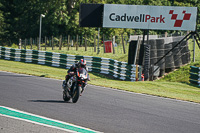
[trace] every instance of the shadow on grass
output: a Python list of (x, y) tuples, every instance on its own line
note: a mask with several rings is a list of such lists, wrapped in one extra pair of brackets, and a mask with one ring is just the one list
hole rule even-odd
[(195, 87), (200, 88), (200, 86), (198, 84), (187, 82), (181, 81), (183, 82), (179, 82), (193, 87)]
[(93, 75), (98, 77), (101, 78), (115, 80), (120, 80), (118, 79), (117, 79), (111, 75), (104, 74), (100, 73), (91, 72), (88, 74), (92, 73)]
[(196, 84), (188, 83), (184, 83), (190, 86), (199, 88), (200, 90), (200, 86), (199, 86)]

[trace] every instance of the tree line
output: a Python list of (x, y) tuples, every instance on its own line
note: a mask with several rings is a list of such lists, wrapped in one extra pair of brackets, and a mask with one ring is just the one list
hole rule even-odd
[[(117, 4), (140, 5), (147, 5), (170, 6), (183, 6), (196, 7), (200, 8), (200, 0), (0, 0), (0, 45), (10, 45), (13, 43), (19, 43), (19, 38), (35, 38), (39, 36), (39, 32), (40, 14), (44, 14), (46, 16), (42, 20), (42, 37), (47, 36), (49, 37), (52, 36), (69, 35), (74, 36), (78, 34), (81, 35), (85, 35), (85, 34), (89, 36), (98, 33), (98, 28), (93, 28), (79, 27), (79, 9), (81, 3), (106, 4)], [(127, 29), (101, 28), (101, 34), (109, 35), (124, 34), (130, 35), (135, 34), (142, 34), (142, 30)], [(200, 31), (200, 12), (198, 12), (197, 31)], [(156, 31), (151, 30), (149, 34), (164, 34), (165, 31)], [(174, 32), (176, 31), (167, 31), (170, 33)]]

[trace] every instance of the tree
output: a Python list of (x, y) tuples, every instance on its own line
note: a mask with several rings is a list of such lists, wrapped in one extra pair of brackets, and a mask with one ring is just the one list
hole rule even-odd
[[(18, 43), (18, 38), (31, 38), (29, 37), (35, 38), (39, 36), (39, 28), (40, 14), (44, 14), (46, 16), (42, 20), (42, 37), (47, 36), (58, 36), (63, 35), (63, 36), (67, 35), (76, 36), (76, 34), (82, 35), (87, 34), (87, 36), (92, 36), (95, 34), (97, 34), (98, 28), (93, 28), (79, 27), (79, 8), (81, 3), (108, 4), (117, 4), (140, 5), (151, 5), (168, 6), (172, 6), (172, 2), (174, 6), (185, 6), (198, 7), (198, 10), (200, 10), (200, 0), (189, 0), (191, 1), (185, 0), (27, 0), (29, 1), (21, 0), (0, 0), (0, 23), (1, 21), (0, 30), (0, 40), (4, 40), (8, 44), (14, 43)], [(108, 36), (112, 34), (119, 34), (123, 33), (128, 34), (140, 34), (141, 30), (126, 29), (106, 28), (101, 28), (101, 34), (104, 34)], [(200, 12), (198, 12), (198, 21), (197, 30), (200, 31)], [(166, 31), (151, 31), (151, 33), (163, 33)]]
[[(0, 36), (3, 36), (4, 35), (4, 31), (3, 27), (5, 26), (3, 13), (0, 9)], [(3, 43), (1, 41), (3, 40), (0, 38), (0, 43)], [(1, 9), (2, 5), (0, 2), (0, 7)]]

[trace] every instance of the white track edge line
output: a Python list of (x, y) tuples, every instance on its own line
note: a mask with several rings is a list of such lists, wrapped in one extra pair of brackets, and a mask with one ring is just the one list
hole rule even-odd
[(88, 130), (99, 133), (101, 132), (97, 131), (87, 128), (79, 126), (69, 123), (57, 120), (50, 118), (49, 118), (42, 116), (31, 113), (25, 112), (26, 111), (21, 111), (16, 109), (4, 106), (1, 106), (0, 104), (0, 107), (7, 108), (7, 109), (22, 113), (34, 116), (49, 120), (57, 122), (68, 125), (73, 126), (79, 128), (86, 129), (84, 130)]
[(0, 116), (6, 117), (18, 120), (27, 122), (39, 125), (52, 128), (61, 130), (66, 131), (72, 133), (78, 133), (71, 130), (69, 130), (62, 128), (61, 128), (54, 126), (49, 125), (40, 123), (38, 122), (36, 122), (29, 120), (24, 119), (11, 116), (2, 114), (0, 114)]

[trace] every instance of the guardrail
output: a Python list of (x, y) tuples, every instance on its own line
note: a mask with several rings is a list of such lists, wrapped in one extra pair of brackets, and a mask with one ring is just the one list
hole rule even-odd
[(63, 54), (51, 52), (33, 50), (15, 49), (14, 49), (0, 46), (0, 59), (4, 59), (8, 60), (24, 62), (50, 66), (62, 68), (69, 69), (72, 64), (73, 64), (77, 61), (83, 58), (87, 61), (88, 71), (105, 74), (107, 75), (111, 75), (115, 78), (128, 81), (136, 81), (141, 80), (141, 73), (142, 67), (138, 65), (128, 65), (128, 63), (115, 60), (107, 58), (94, 57), (90, 56), (83, 56), (73, 55)]
[(189, 76), (190, 80), (189, 79), (190, 82), (191, 83), (199, 85), (200, 88), (200, 67), (190, 66), (191, 70), (190, 68), (190, 78)]

